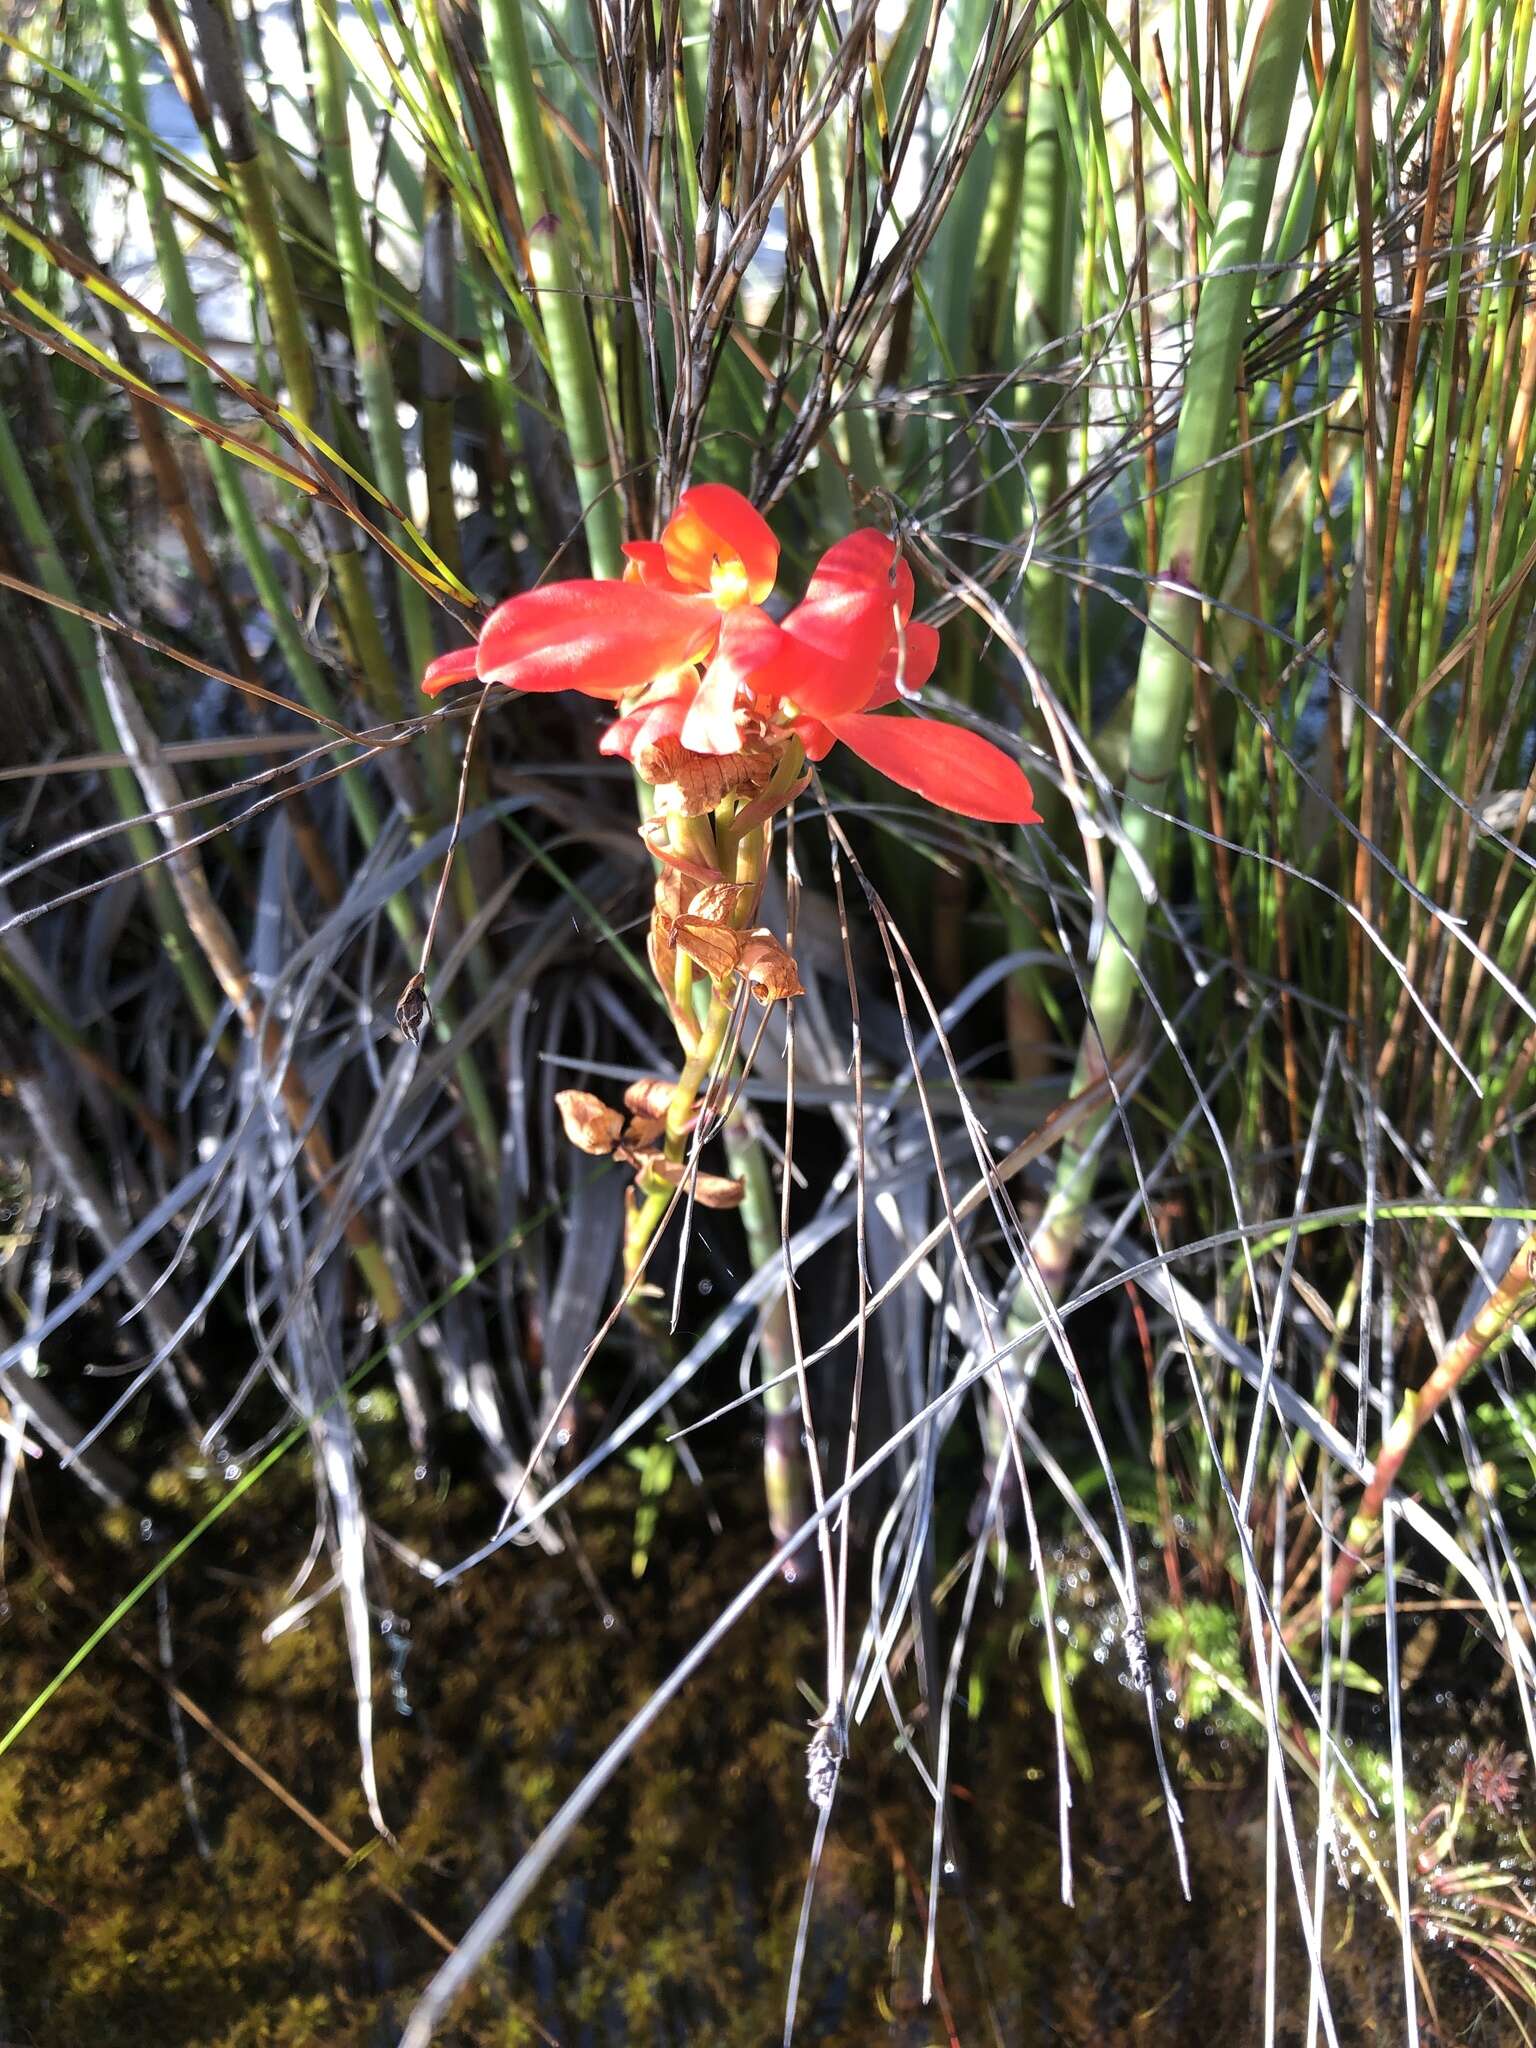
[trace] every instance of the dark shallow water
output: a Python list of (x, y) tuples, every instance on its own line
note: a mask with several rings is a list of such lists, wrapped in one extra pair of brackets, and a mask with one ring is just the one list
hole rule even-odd
[[(713, 1536), (694, 1494), (673, 1488), (645, 1578), (630, 1574), (633, 1498), (588, 1493), (578, 1521), (587, 1561), (516, 1549), (440, 1593), (384, 1554), (374, 1588), (392, 1623), (379, 1639), (378, 1752), (383, 1804), (398, 1846), (374, 1840), (360, 1794), (345, 1642), (334, 1600), (271, 1645), (260, 1640), (307, 1548), (312, 1499), (293, 1478), (240, 1504), (173, 1572), (163, 1618), (152, 1594), (68, 1684), (0, 1765), (0, 2043), (59, 2048), (265, 2048), (389, 2044), (441, 1955), (431, 1929), (452, 1941), (612, 1736), (764, 1554), (754, 1491), (736, 1484), (716, 1496), (727, 1533)], [(857, 1734), (819, 1884), (796, 2038), (806, 2044), (1176, 2044), (1264, 2039), (1263, 1773), (1215, 1743), (1185, 1753), (1183, 1788), (1195, 1897), (1183, 1903), (1139, 1707), (1091, 1664), (1077, 1691), (1093, 1776), (1075, 1784), (1076, 1910), (1060, 1904), (1052, 1741), (1023, 1594), (980, 1624), (981, 1714), (961, 1729), (953, 1776), (961, 1871), (939, 1904), (943, 2003), (920, 2004), (929, 1832), (923, 1795), (880, 1720)], [(813, 1819), (803, 1788), (808, 1709), (795, 1681), (817, 1684), (823, 1658), (817, 1605), (787, 1590), (757, 1605), (601, 1802), (442, 2039), (458, 2045), (740, 2044), (777, 2042)], [(82, 1498), (55, 1486), (17, 1506), (8, 1549), (8, 1610), (0, 1631), (0, 1713), (8, 1723), (145, 1567), (142, 1549), (82, 1520)], [(1342, 2042), (1396, 2043), (1405, 2037), (1396, 1935), (1361, 1888), (1330, 1900), (1330, 1976)], [(477, 1485), (429, 1497), (374, 1466), (369, 1478), (380, 1523), (447, 1562), (486, 1534), (487, 1498)], [(1516, 2040), (1451, 1958), (1435, 1977), (1447, 2040)], [(1305, 1968), (1296, 1928), (1281, 1919), (1280, 2042), (1305, 2040)], [(168, 1645), (178, 1688), (214, 1725), (174, 1718), (160, 1674)]]

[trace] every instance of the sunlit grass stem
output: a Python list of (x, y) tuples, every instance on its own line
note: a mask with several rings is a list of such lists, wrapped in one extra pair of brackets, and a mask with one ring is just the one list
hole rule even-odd
[[(314, 80), (316, 107), (337, 257), (376, 480), (383, 493), (408, 517), (410, 512), (406, 463), (396, 408), (396, 394), (373, 280), (374, 266), (365, 231), (362, 206), (355, 183), (335, 0), (304, 0)], [(408, 661), (413, 675), (422, 673), (435, 652), (427, 598), (421, 585), (402, 568), (396, 578)]]
[[(147, 121), (136, 46), (130, 30), (125, 0), (104, 0), (103, 15), (109, 54), (125, 120), (126, 147), (154, 241), (169, 318), (194, 346), (203, 345), (202, 322), (160, 172), (159, 159)], [(206, 440), (204, 454), (219, 503), (300, 699), (325, 718), (338, 720), (339, 707), (307, 645), (279, 579), (235, 460)], [(496, 1158), (494, 1127), (479, 1073), (467, 1057), (455, 1066), (467, 1110), (488, 1163)], [(371, 788), (361, 776), (350, 774), (342, 778), (346, 799), (364, 844), (373, 845), (383, 825)], [(197, 411), (217, 419), (219, 405), (208, 371), (189, 353), (184, 358), (188, 390)], [(412, 962), (420, 945), (420, 929), (410, 903), (397, 895), (386, 912)], [(295, 367), (301, 378), (312, 375), (306, 350)], [(292, 274), (279, 242), (279, 268)], [(379, 631), (370, 604), (366, 612), (374, 634)], [(354, 552), (350, 558), (361, 576), (361, 557)]]
[(569, 445), (592, 572), (600, 578), (621, 574), (619, 507), (612, 489), (613, 480), (595, 356), (573, 255), (576, 224), (558, 217), (537, 85), (532, 73), (520, 0), (488, 0), (483, 16), (491, 77), (523, 220), (531, 276), (549, 354), (550, 376)]
[[(1133, 1018), (1139, 963), (1149, 910), (1141, 879), (1162, 873), (1167, 832), (1160, 816), (1184, 743), (1191, 692), (1191, 655), (1199, 625), (1214, 511), (1228, 471), (1220, 458), (1232, 451), (1236, 376), (1267, 231), (1278, 163), (1289, 127), (1308, 18), (1305, 0), (1270, 0), (1257, 40), (1222, 188), (1206, 279), (1201, 293), (1161, 529), (1161, 557), (1134, 687), (1130, 747), (1121, 812), (1121, 825), (1141, 867), (1118, 850), (1110, 873), (1107, 929), (1088, 991), (1090, 1018), (1080, 1045), (1073, 1088), (1087, 1086), (1123, 1050)], [(1058, 1288), (1079, 1240), (1094, 1178), (1093, 1130), (1076, 1133), (1064, 1148), (1034, 1247), (1047, 1283)]]
[[(159, 863), (160, 849), (152, 827), (143, 822), (127, 826), (126, 837), (135, 862), (139, 863), (150, 908), (200, 1027), (207, 1029), (218, 1015), (218, 997), (169, 881)], [(75, 590), (6, 418), (0, 412), (0, 491), (32, 556), (41, 587), (67, 602), (75, 600)], [(54, 619), (60, 640), (70, 659), (99, 746), (115, 753), (118, 741), (89, 629), (83, 622), (62, 611)], [(126, 821), (140, 818), (143, 808), (135, 778), (124, 765), (113, 765), (106, 775), (118, 815)]]

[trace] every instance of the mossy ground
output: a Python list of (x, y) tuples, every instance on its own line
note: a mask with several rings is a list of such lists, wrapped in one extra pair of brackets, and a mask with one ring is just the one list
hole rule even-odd
[[(399, 1846), (373, 1839), (359, 1788), (347, 1655), (334, 1603), (269, 1645), (260, 1639), (308, 1545), (296, 1472), (225, 1519), (169, 1581), (176, 1681), (238, 1745), (360, 1855), (346, 1860), (200, 1727), (185, 1726), (204, 1856), (180, 1785), (151, 1597), (92, 1658), (0, 1765), (0, 2040), (49, 2048), (363, 2048), (389, 2042), (441, 1953), (377, 1879), (453, 1938), (579, 1778), (762, 1554), (755, 1502), (745, 1487), (718, 1499), (730, 1534), (714, 1539), (695, 1495), (674, 1487), (644, 1580), (629, 1574), (634, 1506), (626, 1491), (588, 1492), (578, 1526), (615, 1621), (606, 1627), (574, 1558), (508, 1550), (446, 1592), (381, 1561), (409, 1713), (400, 1713), (381, 1653), (377, 1747), (383, 1802)], [(953, 1806), (966, 1877), (941, 1902), (940, 1964), (957, 2040), (1018, 2042), (1175, 2043), (1261, 2039), (1264, 1808), (1262, 1779), (1224, 1748), (1184, 1791), (1197, 1893), (1182, 1903), (1137, 1707), (1088, 1662), (1078, 1693), (1094, 1777), (1076, 1788), (1076, 1911), (1059, 1902), (1053, 1750), (1020, 1594), (1014, 1615), (988, 1622), (984, 1711), (961, 1731)], [(809, 1707), (796, 1685), (820, 1669), (821, 1616), (813, 1601), (785, 1592), (759, 1603), (602, 1802), (443, 2039), (470, 2048), (535, 2044), (764, 2044), (778, 2039), (812, 1821), (802, 1782)], [(821, 1875), (797, 2038), (818, 2045), (949, 2040), (942, 2011), (919, 2003), (929, 1836), (921, 1793), (880, 1727), (858, 1735)], [(9, 1722), (143, 1567), (142, 1553), (78, 1521), (78, 1495), (25, 1502), (12, 1533), (9, 1613), (0, 1631), (0, 1711)], [(1335, 1982), (1342, 2040), (1397, 2040), (1401, 1994), (1392, 1930), (1339, 1896), (1332, 1939), (1354, 1932)], [(444, 1560), (484, 1536), (484, 1492), (415, 1493), (407, 1476), (379, 1484), (385, 1522)], [(1305, 1980), (1301, 1941), (1283, 1928), (1283, 1975), (1281, 2040), (1300, 2040)]]

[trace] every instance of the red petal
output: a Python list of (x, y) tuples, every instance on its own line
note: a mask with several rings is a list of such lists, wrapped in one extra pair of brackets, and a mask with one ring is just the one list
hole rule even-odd
[(911, 718), (853, 714), (827, 720), (835, 736), (880, 773), (904, 787), (953, 812), (980, 820), (1021, 825), (1042, 822), (1034, 808), (1031, 787), (1018, 763), (984, 738), (962, 727)]
[(727, 485), (702, 484), (685, 491), (663, 533), (661, 545), (670, 570), (679, 583), (708, 592), (711, 569), (715, 560), (739, 560), (745, 569), (752, 602), (761, 603), (771, 591), (777, 574), (779, 543), (766, 522), (745, 497)]
[(720, 634), (711, 666), (729, 668), (742, 692), (763, 706), (782, 696), (793, 696), (806, 671), (805, 647), (788, 635), (768, 614), (755, 605), (740, 605), (724, 613)]
[(756, 605), (741, 604), (724, 613), (718, 642), (683, 739), (694, 752), (724, 755), (738, 751), (741, 741), (741, 712), (770, 707), (778, 697), (793, 693), (805, 671), (805, 650)]
[(853, 589), (880, 590), (893, 601), (903, 623), (909, 618), (916, 598), (911, 570), (897, 552), (890, 536), (876, 529), (859, 529), (842, 538), (823, 554), (808, 586), (805, 601), (815, 603)]
[(790, 686), (783, 693), (809, 714), (823, 718), (862, 710), (873, 695), (896, 631), (890, 597), (862, 587), (815, 604), (808, 599), (788, 615), (783, 626), (784, 633), (800, 644), (800, 658)]
[(826, 725), (817, 720), (809, 718), (796, 718), (792, 723), (792, 729), (800, 739), (807, 759), (813, 762), (821, 761), (836, 743), (836, 736)]
[(622, 543), (622, 552), (627, 559), (625, 581), (638, 581), (651, 588), (682, 593), (686, 587), (675, 580), (668, 566), (665, 551), (659, 541), (634, 541)]
[(475, 678), (477, 671), (478, 647), (473, 645), (445, 653), (430, 663), (423, 677), (421, 687), (426, 694), (435, 695), (457, 684)]
[[(873, 693), (862, 709), (873, 712), (899, 700), (903, 690), (909, 693), (920, 689), (931, 677), (936, 666), (939, 652), (939, 635), (936, 629), (917, 621), (904, 626), (900, 644), (892, 646), (883, 663)], [(902, 688), (898, 691), (897, 682), (899, 664)]]
[(705, 653), (718, 635), (721, 615), (710, 599), (651, 590), (642, 583), (617, 580), (574, 580), (527, 592), (504, 603), (491, 616), (480, 638), (478, 672), (481, 680), (500, 682), (523, 691), (580, 690), (592, 696), (616, 699)]
[(688, 669), (647, 693), (641, 701), (607, 727), (599, 741), (599, 752), (606, 756), (618, 756), (633, 761), (637, 753), (666, 739), (678, 739), (698, 687), (698, 673)]
[(890, 701), (890, 693), (875, 700), (901, 625), (909, 618), (915, 594), (911, 572), (886, 534), (862, 528), (835, 544), (822, 558), (808, 586), (806, 597), (784, 621), (784, 631), (802, 642), (812, 657), (789, 693), (802, 710), (823, 719), (864, 710), (874, 701)]

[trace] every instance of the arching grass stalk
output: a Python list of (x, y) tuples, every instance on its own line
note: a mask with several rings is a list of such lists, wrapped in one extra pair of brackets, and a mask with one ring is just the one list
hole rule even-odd
[[(130, 164), (155, 244), (159, 275), (169, 321), (197, 347), (203, 346), (201, 319), (166, 194), (153, 138), (148, 128), (136, 50), (128, 22), (125, 0), (103, 0), (102, 14), (112, 69), (119, 97)], [(221, 508), (296, 688), (308, 707), (335, 721), (339, 708), (303, 638), (274, 569), (234, 459), (212, 442), (205, 442), (204, 455)], [(184, 373), (192, 406), (207, 418), (218, 419), (220, 410), (209, 372), (190, 354), (184, 358)], [(345, 784), (355, 820), (368, 844), (377, 836), (380, 821), (370, 793), (357, 777), (348, 777)]]
[[(1257, 37), (1215, 222), (1209, 273), (1202, 291), (1172, 464), (1173, 480), (1160, 526), (1161, 571), (1154, 583), (1135, 685), (1122, 825), (1145, 873), (1157, 875), (1167, 830), (1159, 815), (1183, 746), (1191, 692), (1192, 650), (1200, 617), (1214, 511), (1233, 446), (1234, 390), (1282, 147), (1291, 115), (1309, 13), (1305, 0), (1269, 0)], [(1091, 1083), (1123, 1049), (1129, 1029), (1148, 909), (1136, 863), (1121, 848), (1113, 864), (1108, 895), (1108, 927), (1091, 981), (1088, 1020), (1080, 1044), (1073, 1092)], [(1035, 1238), (1035, 1251), (1045, 1283), (1058, 1293), (1079, 1240), (1092, 1188), (1095, 1128), (1077, 1132), (1063, 1150), (1050, 1199)]]
[[(396, 395), (375, 286), (375, 267), (353, 171), (342, 48), (334, 0), (305, 0), (305, 15), (314, 79), (316, 113), (340, 275), (351, 336), (353, 359), (365, 407), (368, 439), (377, 485), (407, 519), (410, 513), (406, 461), (396, 409)], [(397, 566), (396, 582), (408, 664), (413, 673), (422, 673), (436, 652), (427, 595), (420, 582), (402, 565)], [(443, 808), (452, 792), (453, 774), (445, 727), (434, 729), (426, 753), (428, 784), (436, 808)], [(465, 925), (474, 919), (477, 903), (471, 863), (458, 863), (454, 877), (458, 917)], [(476, 952), (468, 965), (479, 991), (485, 987), (484, 963)], [(453, 329), (452, 299), (441, 308), (445, 332)], [(452, 513), (450, 426), (448, 514)]]
[[(274, 191), (268, 174), (231, 26), (217, 0), (189, 0), (198, 35), (206, 92), (225, 130), (224, 165), (293, 412), (308, 428), (321, 429), (325, 394), (317, 373), (289, 249), (280, 227)], [(398, 715), (405, 705), (368, 584), (355, 531), (337, 507), (317, 505), (317, 520), (335, 593), (336, 619), (376, 716), (384, 720)], [(399, 760), (390, 765), (395, 776), (409, 776), (409, 766)]]
[(595, 357), (573, 259), (574, 223), (561, 221), (553, 209), (553, 187), (538, 95), (531, 69), (520, 0), (490, 0), (483, 13), (489, 66), (526, 236), (529, 266), (548, 351), (551, 380), (568, 440), (593, 575), (608, 578), (621, 572), (619, 509), (612, 490), (612, 474)]

